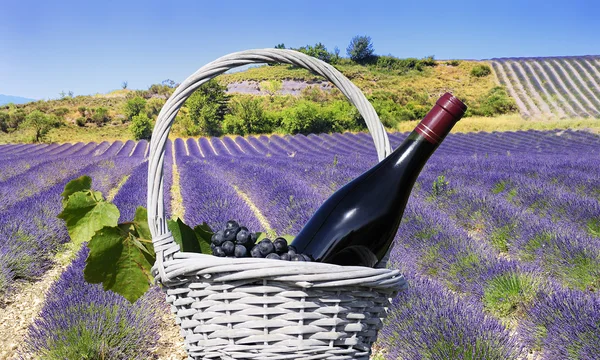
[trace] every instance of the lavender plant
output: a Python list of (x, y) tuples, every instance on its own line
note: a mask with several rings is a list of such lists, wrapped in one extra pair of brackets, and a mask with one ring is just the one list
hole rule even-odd
[(151, 351), (158, 341), (159, 311), (164, 310), (159, 304), (162, 300), (159, 291), (154, 290), (147, 293), (132, 305), (124, 298), (116, 293), (104, 291), (101, 285), (88, 283), (84, 280), (83, 271), (89, 250), (84, 246), (75, 259), (49, 291), (39, 316), (30, 327), (24, 343), (23, 356), (27, 358), (33, 357), (45, 359), (103, 359), (107, 360), (128, 359), (146, 359), (151, 357)]

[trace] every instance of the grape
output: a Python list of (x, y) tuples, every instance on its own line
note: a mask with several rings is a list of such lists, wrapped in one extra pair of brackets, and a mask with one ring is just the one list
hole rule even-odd
[(236, 243), (241, 245), (248, 246), (250, 243), (250, 233), (246, 230), (242, 229), (237, 233), (236, 238)]
[(281, 260), (280, 256), (278, 254), (274, 253), (271, 253), (266, 256), (267, 259), (272, 259)]
[(233, 229), (228, 229), (224, 231), (223, 237), (224, 241), (234, 241), (236, 237), (236, 234), (237, 228)]
[(288, 253), (284, 253), (280, 255), (280, 259), (285, 261), (289, 261), (291, 257), (290, 256)]
[(263, 256), (267, 256), (268, 254), (273, 253), (275, 249), (273, 244), (270, 239), (264, 239), (259, 242), (257, 246)]
[(235, 245), (234, 256), (237, 258), (243, 258), (248, 256), (248, 251), (246, 247), (242, 245)]
[(293, 245), (289, 245), (288, 248), (288, 253), (291, 257), (292, 256), (297, 254), (297, 250)]
[(226, 255), (222, 248), (220, 246), (216, 246), (213, 250), (213, 255), (216, 256), (221, 257), (225, 257)]
[(258, 237), (257, 237), (256, 233), (249, 233), (248, 244), (247, 246), (253, 246), (256, 242)]
[(244, 226), (240, 226), (239, 229), (240, 230), (244, 230), (248, 232), (249, 234), (249, 232), (248, 228)]
[(252, 257), (257, 258), (262, 258), (264, 257), (260, 251), (259, 247), (260, 246), (256, 245), (251, 249), (250, 253)]
[(278, 254), (286, 253), (288, 251), (288, 247), (287, 242), (284, 238), (278, 237), (273, 242), (273, 243), (275, 250), (277, 253)]
[(211, 243), (210, 246), (211, 250), (215, 250), (213, 249), (217, 246), (213, 243)]
[(225, 233), (221, 230), (220, 230), (213, 234), (213, 235), (211, 238), (211, 242), (216, 246), (221, 246), (224, 240), (223, 236), (224, 234)]
[(227, 221), (225, 229), (232, 229), (239, 228), (239, 224), (235, 221), (233, 220)]
[(304, 261), (304, 257), (303, 259), (302, 255), (296, 254), (291, 256), (291, 261)]
[(224, 241), (221, 247), (227, 256), (232, 256), (234, 253), (235, 246), (233, 242), (229, 241)]

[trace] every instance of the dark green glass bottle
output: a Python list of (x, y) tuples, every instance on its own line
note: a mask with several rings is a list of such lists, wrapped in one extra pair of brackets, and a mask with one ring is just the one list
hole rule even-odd
[(310, 256), (317, 261), (350, 266), (380, 267), (387, 259), (394, 238), (397, 232), (404, 210), (414, 184), (423, 166), (455, 124), (464, 114), (466, 107), (462, 102), (447, 92), (438, 100), (433, 108), (402, 143), (402, 144), (381, 162), (341, 188), (328, 198), (309, 220), (291, 244), (300, 252)]

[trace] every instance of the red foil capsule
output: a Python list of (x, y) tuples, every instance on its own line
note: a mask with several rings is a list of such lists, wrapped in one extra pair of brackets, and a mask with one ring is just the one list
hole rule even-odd
[(450, 131), (455, 124), (465, 113), (467, 106), (461, 101), (449, 93), (446, 93), (438, 99), (434, 107), (415, 128), (415, 131), (424, 137), (428, 142), (435, 144), (439, 144)]

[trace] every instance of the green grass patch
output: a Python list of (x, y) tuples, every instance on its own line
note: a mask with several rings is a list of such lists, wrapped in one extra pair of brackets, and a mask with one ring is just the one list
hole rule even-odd
[(493, 247), (502, 252), (508, 252), (509, 240), (512, 234), (513, 226), (511, 225), (505, 225), (496, 229), (491, 233), (490, 237), (490, 241)]
[(507, 185), (507, 182), (505, 181), (501, 181), (497, 183), (496, 183), (494, 187), (492, 188), (492, 192), (493, 194), (497, 194), (502, 192), (506, 189)]
[(600, 237), (600, 218), (596, 219), (592, 219), (587, 222), (587, 229), (589, 234), (596, 237)]
[(598, 259), (592, 258), (584, 254), (579, 254), (569, 261), (570, 265), (563, 269), (557, 269), (559, 277), (561, 277), (566, 287), (587, 291), (588, 290), (595, 291), (600, 288), (600, 262)]
[(523, 250), (521, 254), (522, 260), (527, 261), (532, 261), (535, 259), (537, 250), (542, 247), (550, 244), (554, 237), (551, 233), (544, 232), (537, 235), (528, 241)]
[(509, 321), (514, 319), (523, 313), (524, 309), (533, 301), (539, 289), (539, 281), (529, 274), (525, 274), (514, 272), (510, 272), (494, 277), (488, 281), (484, 288), (484, 293), (482, 301), (486, 310), (503, 321)]

